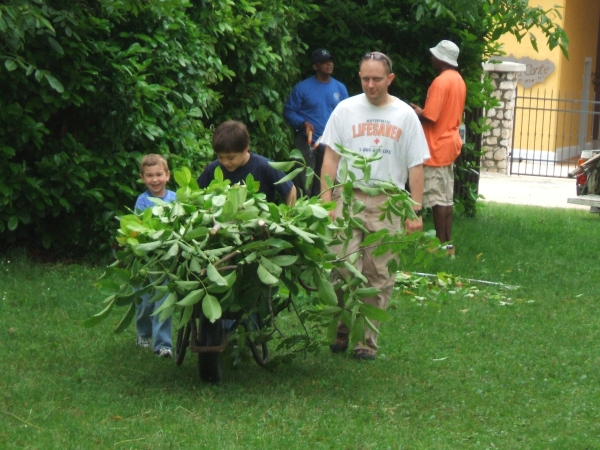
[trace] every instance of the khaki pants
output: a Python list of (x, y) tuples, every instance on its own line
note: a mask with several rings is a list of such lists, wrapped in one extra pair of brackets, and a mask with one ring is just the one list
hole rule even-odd
[[(395, 281), (395, 275), (388, 274), (387, 262), (394, 256), (388, 252), (384, 256), (373, 257), (374, 248), (359, 250), (365, 234), (359, 229), (354, 229), (352, 239), (345, 253), (350, 256), (354, 252), (360, 252), (355, 264), (356, 268), (368, 279), (367, 287), (374, 287), (381, 290), (375, 297), (363, 299), (364, 302), (378, 307), (385, 310), (389, 304)], [(401, 231), (401, 218), (394, 216), (393, 223), (386, 219), (380, 222), (379, 217), (381, 212), (377, 207), (387, 200), (386, 195), (370, 196), (355, 188), (354, 193), (355, 199), (363, 202), (367, 206), (361, 213), (355, 216), (363, 219), (365, 228), (371, 233), (386, 228), (393, 232)], [(377, 352), (377, 333), (366, 326), (365, 342), (357, 342), (355, 350), (366, 348), (373, 352)], [(342, 205), (339, 188), (335, 188), (331, 198), (337, 202), (336, 217), (342, 217)], [(349, 334), (349, 328), (341, 322), (338, 326), (338, 333)], [(343, 245), (332, 246), (332, 250), (342, 258)], [(340, 276), (337, 272), (332, 271), (332, 282), (336, 282)], [(338, 303), (343, 307), (343, 294), (338, 292)], [(347, 270), (341, 270), (341, 276), (346, 277), (350, 276)], [(375, 327), (379, 328), (379, 322), (374, 322)]]

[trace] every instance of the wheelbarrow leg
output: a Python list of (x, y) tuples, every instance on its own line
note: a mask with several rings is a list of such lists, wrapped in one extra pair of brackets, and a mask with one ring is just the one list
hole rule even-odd
[[(198, 352), (199, 374), (201, 380), (207, 382), (217, 383), (221, 381), (222, 377), (222, 364), (220, 352)], [(220, 346), (223, 341), (222, 319), (218, 319), (212, 324), (202, 313), (200, 321), (200, 329), (198, 343), (199, 347), (207, 347)]]
[(178, 366), (182, 364), (185, 357), (186, 351), (190, 343), (191, 327), (189, 320), (185, 326), (179, 329), (177, 335), (175, 350), (175, 361)]

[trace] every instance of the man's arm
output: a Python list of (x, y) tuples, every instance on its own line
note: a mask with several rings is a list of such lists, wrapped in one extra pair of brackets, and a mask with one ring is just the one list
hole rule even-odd
[(303, 94), (299, 91), (301, 91), (300, 87), (297, 84), (292, 90), (289, 97), (284, 106), (283, 114), (284, 118), (288, 124), (292, 126), (296, 130), (300, 130), (304, 129), (304, 125), (305, 119), (298, 113), (302, 110), (303, 100)]
[[(414, 210), (417, 211), (422, 209), (422, 202), (424, 186), (424, 172), (423, 165), (421, 164), (409, 168), (409, 185), (412, 199), (419, 204), (414, 206)], [(410, 234), (415, 231), (422, 231), (423, 225), (422, 217), (419, 217), (417, 220), (405, 219), (405, 228), (408, 234)]]
[(424, 119), (423, 114), (423, 109), (419, 106), (415, 104), (411, 103), (410, 104), (410, 105), (413, 109), (419, 118), (420, 119)]
[(331, 200), (332, 195), (332, 191), (327, 185), (326, 180), (326, 176), (328, 176), (335, 182), (340, 155), (335, 152), (328, 146), (326, 146), (324, 156), (320, 177), (321, 179), (321, 196), (322, 200), (326, 202)]

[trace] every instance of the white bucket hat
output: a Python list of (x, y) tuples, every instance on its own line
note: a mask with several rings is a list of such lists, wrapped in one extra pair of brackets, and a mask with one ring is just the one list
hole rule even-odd
[(430, 52), (438, 59), (454, 67), (458, 67), (458, 63), (457, 61), (459, 54), (459, 49), (457, 45), (452, 42), (448, 40), (443, 40), (438, 43), (436, 47), (430, 48)]

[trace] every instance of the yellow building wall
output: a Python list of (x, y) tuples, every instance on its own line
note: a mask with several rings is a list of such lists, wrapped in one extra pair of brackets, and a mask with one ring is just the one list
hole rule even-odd
[[(532, 46), (528, 36), (524, 37), (520, 43), (511, 35), (506, 35), (501, 38), (504, 52), (517, 58), (528, 57), (537, 60), (549, 59), (555, 66), (555, 71), (542, 82), (528, 88), (518, 85), (520, 101), (518, 106), (523, 107), (517, 113), (515, 128), (515, 148), (548, 151), (563, 150), (577, 145), (580, 115), (574, 114), (562, 114), (557, 111), (563, 109), (571, 110), (580, 106), (568, 101), (552, 102), (541, 100), (550, 97), (574, 100), (581, 98), (583, 86), (584, 63), (586, 57), (592, 57), (592, 71), (596, 68), (597, 47), (600, 17), (600, 0), (531, 0), (530, 6), (540, 6), (546, 10), (558, 5), (562, 17), (554, 16), (553, 21), (563, 27), (569, 39), (569, 59), (566, 59), (558, 47), (552, 50), (548, 49), (545, 36), (537, 29), (530, 31), (537, 37), (538, 53)], [(591, 136), (591, 119), (588, 123), (588, 136)], [(593, 97), (593, 84), (590, 92)]]
[(570, 0), (564, 14), (564, 28), (570, 41), (569, 48), (569, 60), (560, 53), (560, 66), (562, 67), (559, 84), (562, 91), (579, 95), (583, 88), (583, 74), (585, 58), (592, 57), (592, 72), (596, 66), (598, 35), (598, 28), (600, 21), (600, 0)]

